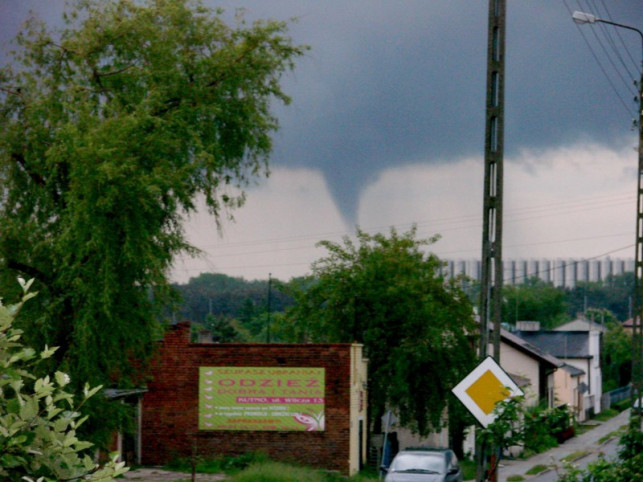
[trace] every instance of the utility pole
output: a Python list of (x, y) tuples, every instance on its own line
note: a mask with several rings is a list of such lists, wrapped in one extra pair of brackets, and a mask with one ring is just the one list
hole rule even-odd
[[(638, 152), (637, 212), (636, 221), (636, 240), (634, 290), (633, 343), (632, 376), (633, 395), (632, 393), (633, 404), (638, 402), (639, 410), (643, 405), (643, 298), (643, 175), (643, 32), (638, 29), (630, 29), (636, 31), (641, 36), (642, 57), (640, 77), (638, 83), (638, 131), (639, 135)], [(641, 421), (633, 415), (636, 410), (632, 410), (630, 425), (641, 432)]]
[[(637, 193), (637, 206), (635, 242), (634, 294), (632, 300), (633, 318), (632, 357), (632, 404), (638, 403), (641, 408), (643, 393), (643, 31), (635, 27), (599, 18), (594, 15), (576, 10), (572, 15), (573, 21), (578, 24), (589, 24), (602, 23), (629, 30), (637, 33), (641, 40), (641, 70), (638, 82), (637, 116), (634, 122), (638, 124), (638, 170)], [(641, 433), (641, 418), (636, 417), (632, 409), (630, 419), (630, 426)]]
[[(493, 358), (500, 363), (500, 337), (503, 269), (502, 264), (502, 222), (503, 188), (504, 120), (505, 38), (506, 12), (506, 0), (489, 0), (486, 94), (484, 198), (483, 203), (483, 235), (482, 246), (480, 315), (480, 336), (479, 355), (482, 360), (488, 355), (489, 333), (489, 321), (493, 316)], [(477, 464), (476, 479), (479, 482), (487, 479), (485, 449), (489, 449), (494, 457), (495, 447), (486, 447), (476, 443), (476, 460)], [(489, 476), (490, 480), (496, 480), (496, 469)]]
[(489, 338), (489, 322), (493, 317), (493, 356), (498, 363), (500, 356), (499, 349), (503, 274), (502, 261), (502, 227), (503, 181), (504, 127), (505, 28), (506, 20), (506, 0), (489, 0), (489, 9), (486, 105), (484, 194), (483, 207), (483, 225), (480, 314), (480, 358), (487, 357)]
[(271, 331), (270, 333), (271, 325), (271, 286), (272, 282), (271, 273), (269, 273), (268, 287), (267, 302), (267, 321), (266, 338), (266, 342), (270, 344), (271, 338)]

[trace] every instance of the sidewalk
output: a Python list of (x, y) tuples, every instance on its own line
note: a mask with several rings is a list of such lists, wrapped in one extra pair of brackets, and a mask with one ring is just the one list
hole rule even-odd
[(629, 422), (629, 410), (625, 410), (618, 415), (607, 421), (603, 422), (594, 422), (597, 426), (584, 433), (570, 439), (559, 446), (525, 460), (511, 460), (505, 459), (501, 460), (498, 472), (498, 480), (502, 482), (506, 481), (509, 476), (516, 475), (521, 475), (527, 480), (533, 476), (526, 475), (526, 472), (533, 467), (539, 465), (550, 465), (555, 462), (557, 463), (569, 455), (583, 451), (588, 451), (594, 453), (601, 451), (602, 444), (598, 443), (602, 438), (618, 429)]

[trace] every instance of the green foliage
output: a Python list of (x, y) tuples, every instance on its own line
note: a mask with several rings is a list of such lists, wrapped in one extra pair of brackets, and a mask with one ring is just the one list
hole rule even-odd
[(326, 482), (327, 480), (324, 474), (313, 469), (291, 466), (286, 464), (275, 462), (251, 465), (251, 466), (232, 477), (232, 482), (298, 482), (304, 480), (312, 482)]
[[(272, 461), (263, 453), (247, 453), (236, 457), (225, 456), (199, 460), (195, 467), (197, 473), (224, 473), (228, 475), (228, 480), (238, 482), (249, 481), (286, 482), (290, 481), (335, 482), (348, 480), (356, 482), (373, 482), (379, 479), (377, 474), (364, 472), (347, 478), (339, 474), (308, 467)], [(172, 470), (183, 472), (190, 472), (192, 468), (191, 461), (183, 457), (172, 461), (166, 468)]]
[(631, 397), (626, 399), (622, 400), (612, 405), (612, 406), (616, 411), (621, 412), (631, 407), (632, 405), (632, 401)]
[(568, 320), (565, 292), (551, 283), (543, 281), (536, 277), (532, 277), (522, 284), (516, 285), (504, 285), (503, 290), (503, 322), (514, 324), (518, 321), (539, 321), (544, 329), (550, 329)]
[(170, 462), (166, 468), (170, 470), (188, 472), (192, 470), (193, 463), (197, 473), (228, 473), (237, 472), (250, 466), (269, 462), (268, 458), (265, 454), (257, 452), (250, 452), (236, 456), (223, 456), (203, 458), (198, 457), (197, 460), (182, 457), (174, 459)]
[(203, 326), (211, 332), (213, 341), (220, 343), (228, 343), (238, 341), (240, 341), (241, 335), (235, 324), (235, 320), (231, 317), (227, 316), (215, 316), (210, 314), (206, 316)]
[[(574, 317), (579, 313), (583, 313), (587, 308), (592, 309), (592, 307), (607, 310), (615, 316), (617, 320), (624, 321), (630, 317), (630, 299), (634, 289), (634, 272), (629, 272), (617, 275), (610, 275), (604, 281), (596, 282), (579, 282), (574, 288), (570, 288), (565, 290), (568, 305), (568, 315)], [(601, 318), (597, 317), (595, 321), (601, 321)]]
[(476, 476), (476, 472), (477, 468), (476, 463), (474, 460), (467, 458), (460, 458), (460, 464), (463, 475), (463, 479), (468, 481), (470, 480), (474, 480)]
[(603, 391), (606, 392), (627, 385), (631, 380), (632, 350), (632, 338), (631, 334), (627, 333), (620, 322), (616, 321), (612, 321), (606, 324), (607, 330), (602, 334), (601, 364), (603, 379)]
[(562, 437), (565, 432), (573, 429), (574, 424), (572, 410), (566, 405), (562, 405), (557, 407), (547, 408), (537, 406), (526, 410), (524, 418), (524, 449), (529, 452), (540, 453), (558, 445), (559, 442), (564, 441)]
[(14, 327), (14, 321), (23, 303), (33, 296), (27, 292), (32, 282), (21, 281), (23, 296), (19, 303), (7, 306), (0, 302), (0, 478), (8, 481), (29, 480), (49, 481), (78, 479), (108, 481), (127, 471), (123, 463), (112, 460), (103, 467), (97, 466), (88, 451), (92, 444), (79, 439), (77, 430), (87, 418), (80, 413), (80, 407), (102, 387), (91, 388), (86, 384), (80, 403), (75, 403), (73, 395), (69, 392), (70, 376), (58, 370), (52, 376), (36, 377), (32, 373), (42, 362), (53, 355), (55, 348), (46, 348), (41, 352), (24, 346), (21, 341), (22, 332)]
[(292, 341), (339, 342), (363, 342), (369, 363), (368, 388), (370, 425), (375, 431), (387, 405), (396, 408), (402, 424), (422, 434), (441, 425), (443, 412), (452, 388), (469, 372), (476, 360), (473, 337), (476, 327), (470, 302), (455, 282), (449, 284), (440, 273), (441, 262), (434, 254), (424, 254), (423, 248), (438, 239), (420, 240), (415, 238), (416, 228), (400, 236), (393, 228), (388, 237), (381, 234), (371, 235), (357, 230), (357, 244), (345, 237), (342, 244), (325, 241), (319, 244), (329, 253), (313, 265), (313, 277), (290, 284), (296, 305), (286, 313), (291, 326)]
[(486, 427), (476, 430), (476, 438), (479, 443), (487, 447), (494, 447), (500, 450), (501, 453), (510, 447), (523, 444), (525, 440), (525, 433), (523, 423), (523, 418), (525, 413), (524, 400), (524, 396), (514, 396), (506, 399), (497, 403), (494, 409), (495, 420)]
[(33, 308), (35, 315), (22, 324), (26, 338), (33, 346), (59, 345), (50, 365), (70, 371), (73, 379), (124, 387), (137, 383), (162, 331), (157, 320), (159, 308), (173, 299), (166, 275), (177, 252), (196, 252), (187, 242), (182, 227), (183, 216), (194, 211), (200, 198), (218, 219), (244, 202), (244, 188), (250, 180), (267, 172), (267, 159), (278, 120), (269, 111), (275, 100), (289, 102), (279, 85), (281, 76), (305, 50), (290, 43), (284, 22), (260, 21), (248, 26), (241, 16), (233, 27), (195, 0), (77, 0), (60, 30), (50, 30), (32, 18), (19, 36), (13, 59), (0, 73), (0, 285), (20, 274), (35, 278), (41, 296)]
[(528, 475), (535, 475), (540, 473), (550, 468), (546, 465), (539, 464), (532, 467), (525, 473)]
[(302, 481), (311, 482), (338, 482), (342, 481), (365, 482), (374, 482), (378, 480), (377, 476), (362, 475), (360, 474), (347, 478), (337, 473), (324, 471), (308, 467), (298, 466), (276, 462), (267, 462), (252, 465), (231, 477), (231, 482), (298, 482)]
[[(283, 291), (281, 283), (273, 279), (270, 288), (268, 280), (260, 280), (248, 281), (238, 277), (232, 277), (218, 273), (204, 273), (191, 279), (188, 283), (175, 286), (182, 300), (178, 313), (181, 319), (185, 319), (208, 326), (207, 317), (212, 316), (218, 319), (229, 319), (239, 333), (240, 341), (266, 341), (268, 295), (270, 291), (270, 304), (271, 318), (282, 312), (293, 303), (292, 297)], [(271, 335), (272, 340), (278, 339)]]
[(495, 421), (486, 427), (475, 431), (478, 442), (488, 447), (497, 447), (502, 452), (514, 446), (522, 446), (525, 453), (540, 453), (558, 445), (558, 437), (573, 425), (573, 419), (572, 412), (566, 405), (552, 408), (532, 407), (525, 407), (524, 396), (510, 398), (498, 403), (494, 409), (496, 416)]

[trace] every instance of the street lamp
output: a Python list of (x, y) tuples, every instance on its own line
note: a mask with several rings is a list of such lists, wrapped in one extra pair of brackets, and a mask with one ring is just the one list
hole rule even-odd
[[(641, 38), (642, 54), (641, 71), (638, 83), (638, 130), (639, 134), (638, 161), (637, 208), (636, 229), (634, 289), (633, 332), (633, 349), (632, 370), (633, 404), (637, 401), (640, 408), (643, 385), (643, 334), (642, 330), (643, 310), (643, 209), (643, 32), (634, 27), (602, 19), (585, 12), (575, 11), (572, 15), (573, 21), (578, 24), (587, 24), (602, 23), (637, 32)], [(632, 410), (631, 425), (633, 425), (633, 419), (634, 410)], [(640, 432), (641, 428), (640, 422), (636, 427)]]

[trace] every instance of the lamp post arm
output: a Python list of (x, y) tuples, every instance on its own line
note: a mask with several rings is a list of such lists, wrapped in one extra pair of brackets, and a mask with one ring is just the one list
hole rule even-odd
[[(641, 37), (642, 55), (643, 56), (643, 31), (637, 28), (624, 24), (614, 22), (598, 18), (596, 18), (594, 22), (598, 22), (611, 25), (629, 30), (636, 32)], [(643, 57), (642, 58), (642, 69), (643, 67)]]

